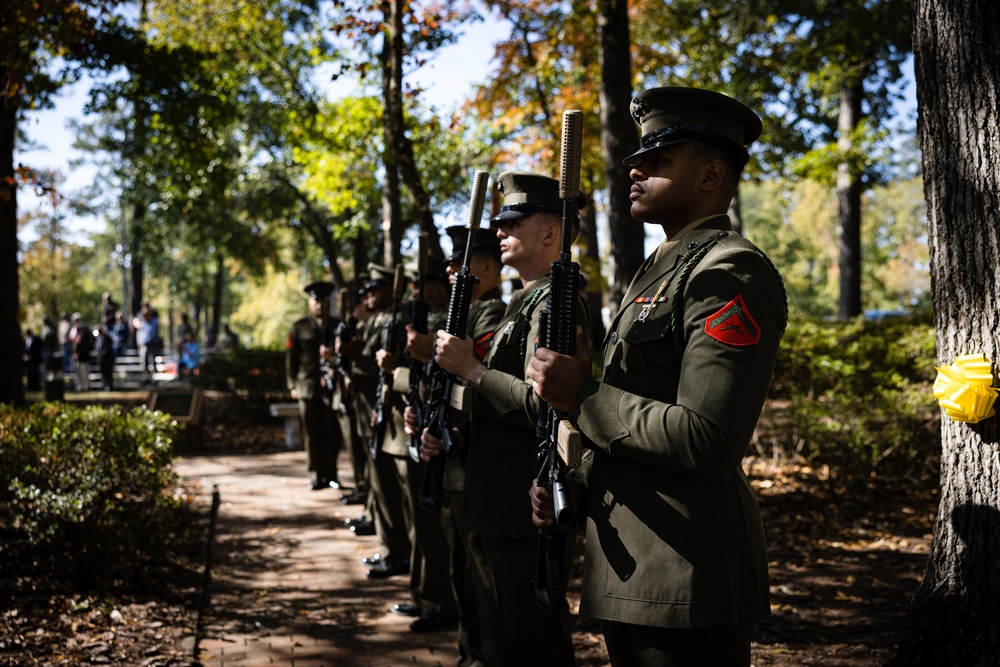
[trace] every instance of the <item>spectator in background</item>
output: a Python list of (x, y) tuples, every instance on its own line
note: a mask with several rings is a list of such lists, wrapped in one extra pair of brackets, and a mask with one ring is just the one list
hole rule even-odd
[[(61, 347), (58, 335), (58, 325), (53, 321), (51, 317), (47, 316), (43, 320), (43, 326), (40, 335), (42, 342), (42, 352), (43, 358), (47, 363), (49, 359), (58, 356), (61, 352)], [(51, 370), (48, 366), (46, 367)]]
[(180, 344), (179, 350), (180, 356), (178, 367), (179, 374), (183, 377), (197, 374), (197, 370), (200, 362), (200, 345), (196, 338), (194, 331), (189, 329)]
[(27, 387), (28, 391), (41, 391), (41, 366), (43, 358), (43, 346), (42, 339), (34, 334), (33, 330), (29, 328), (25, 330), (24, 339), (24, 346), (23, 357), (24, 369), (27, 376)]
[(196, 333), (195, 328), (191, 325), (189, 315), (186, 313), (181, 313), (181, 321), (176, 330), (177, 335), (178, 347), (184, 342), (188, 333)]
[(95, 357), (99, 366), (102, 378), (102, 391), (113, 391), (113, 376), (115, 355), (113, 345), (113, 340), (107, 328), (102, 326), (97, 329), (96, 341), (94, 348)]
[(116, 310), (112, 323), (108, 328), (108, 332), (111, 338), (114, 357), (116, 358), (120, 357), (128, 345), (129, 329), (128, 325), (121, 310)]
[(58, 341), (62, 348), (64, 369), (63, 370), (68, 373), (72, 370), (72, 340), (70, 336), (70, 331), (72, 327), (72, 323), (69, 314), (62, 312), (59, 320), (57, 331)]
[(115, 320), (115, 316), (120, 307), (112, 298), (110, 292), (104, 292), (102, 298), (102, 315), (103, 327), (110, 330), (111, 327)]
[(223, 351), (238, 349), (240, 346), (240, 342), (238, 337), (235, 333), (234, 334), (227, 323), (223, 329), (223, 334), (220, 336), (216, 346), (218, 350)]
[(78, 313), (74, 316), (73, 341), (73, 356), (76, 367), (77, 391), (89, 391), (89, 376), (91, 365), (91, 356), (94, 350), (94, 334), (86, 325)]
[(162, 346), (159, 321), (156, 311), (146, 302), (142, 308), (142, 312), (138, 319), (141, 323), (136, 335), (140, 358), (142, 359), (146, 384), (152, 384), (155, 370), (155, 359)]

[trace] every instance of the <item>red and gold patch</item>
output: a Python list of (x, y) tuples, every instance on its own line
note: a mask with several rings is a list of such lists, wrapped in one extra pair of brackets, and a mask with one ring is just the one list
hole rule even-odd
[(485, 357), (490, 345), (493, 334), (492, 331), (481, 336), (474, 341), (474, 352), (477, 358), (481, 360)]
[(707, 318), (705, 325), (705, 332), (711, 337), (729, 345), (738, 346), (747, 346), (757, 344), (760, 340), (760, 329), (750, 313), (741, 295), (737, 295), (735, 298), (718, 311)]

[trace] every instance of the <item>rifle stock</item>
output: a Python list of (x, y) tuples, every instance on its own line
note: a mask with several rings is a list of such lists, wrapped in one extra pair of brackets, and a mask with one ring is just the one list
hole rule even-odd
[[(429, 397), (421, 416), (421, 433), (426, 427), (429, 434), (444, 441), (446, 455), (434, 457), (426, 467), (419, 497), (419, 504), (424, 510), (439, 514), (444, 494), (444, 475), (447, 457), (455, 461), (460, 451), (452, 437), (449, 401), (454, 378), (435, 363), (433, 358), (428, 366), (431, 377), (431, 389)], [(460, 338), (465, 338), (473, 290), (479, 279), (469, 271), (475, 233), (479, 227), (483, 211), (488, 178), (488, 172), (477, 171), (474, 178), (470, 203), (466, 246), (461, 270), (456, 274), (450, 297), (445, 332)]]

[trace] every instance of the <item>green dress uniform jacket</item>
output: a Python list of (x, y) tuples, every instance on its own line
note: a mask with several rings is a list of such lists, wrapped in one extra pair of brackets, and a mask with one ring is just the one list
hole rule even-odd
[(306, 429), (306, 445), (308, 456), (308, 469), (316, 473), (320, 480), (337, 480), (337, 457), (343, 442), (343, 433), (336, 415), (325, 401), (321, 384), (324, 374), (321, 367), (320, 346), (325, 340), (332, 343), (332, 332), (340, 320), (330, 317), (322, 327), (313, 316), (296, 320), (289, 334), (286, 349), (286, 385), (297, 392), (301, 415)]
[[(545, 406), (524, 378), (539, 334), (538, 313), (544, 308), (549, 289), (549, 275), (545, 274), (513, 295), (484, 360), (488, 368), (474, 397), (471, 439), (466, 466), (463, 520), (468, 523), (463, 527), (472, 532), (497, 538), (537, 540), (538, 530), (532, 524), (529, 491), (540, 466), (537, 456), (540, 439), (536, 434), (537, 414)], [(589, 320), (585, 303), (579, 299), (577, 321), (588, 332)]]
[(324, 331), (314, 317), (309, 316), (297, 320), (293, 325), (286, 344), (286, 385), (289, 390), (295, 390), (299, 399), (307, 400), (319, 396), (320, 388), (320, 362), (319, 349)]
[[(492, 346), (492, 338), (504, 317), (506, 307), (500, 288), (494, 288), (477, 299), (471, 306), (466, 329), (467, 335), (473, 342), (475, 355), (480, 359), (484, 359)], [(445, 464), (444, 489), (446, 493), (458, 493), (464, 489), (464, 462), (457, 460), (450, 460)], [(468, 416), (455, 412), (452, 423), (461, 430), (465, 439), (469, 442), (470, 434)]]
[[(577, 425), (594, 450), (577, 472), (588, 486), (585, 567), (580, 614), (607, 620), (664, 628), (709, 628), (749, 623), (770, 613), (765, 536), (757, 502), (741, 466), (767, 392), (787, 314), (782, 284), (769, 260), (750, 243), (732, 231), (728, 217), (718, 215), (682, 237), (661, 258), (650, 257), (629, 288), (604, 342), (603, 381), (587, 381), (578, 396)], [(683, 349), (675, 343), (673, 318), (682, 326)], [(688, 261), (699, 251), (704, 253), (696, 264)]]

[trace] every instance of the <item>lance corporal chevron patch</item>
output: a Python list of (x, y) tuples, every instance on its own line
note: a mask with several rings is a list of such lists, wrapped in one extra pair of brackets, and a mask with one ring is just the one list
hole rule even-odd
[(735, 346), (747, 346), (757, 344), (760, 340), (760, 329), (750, 313), (740, 294), (718, 311), (707, 318), (705, 325), (705, 332), (713, 338), (727, 344)]
[(492, 341), (493, 332), (489, 332), (481, 336), (474, 341), (474, 353), (479, 359), (483, 359), (488, 351)]

